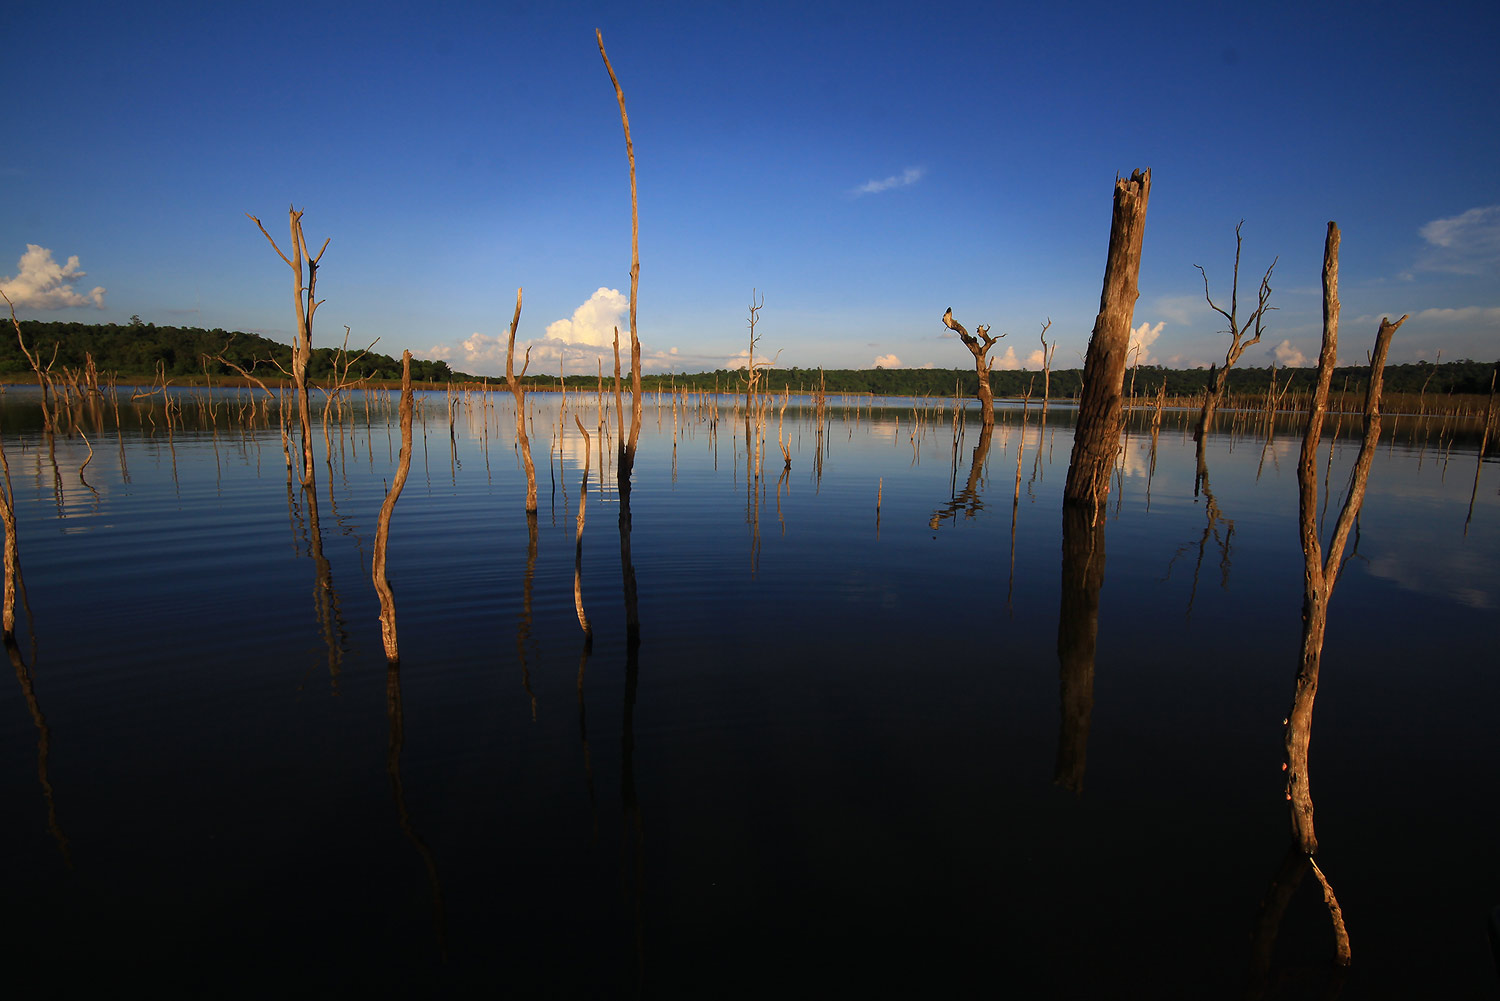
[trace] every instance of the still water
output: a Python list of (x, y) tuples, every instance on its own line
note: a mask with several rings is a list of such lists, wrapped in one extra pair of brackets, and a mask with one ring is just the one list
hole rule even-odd
[[(1298, 658), (1302, 565), (1297, 536), (1297, 428), (1224, 425), (1205, 450), (1210, 487), (1199, 490), (1187, 414), (1167, 412), (1153, 451), (1147, 412), (1133, 417), (1106, 514), (1106, 565), (1095, 623), (1062, 614), (1062, 504), (1073, 413), (1004, 407), (987, 450), (972, 406), (956, 430), (951, 401), (833, 400), (821, 425), (805, 399), (771, 411), (758, 464), (735, 403), (648, 397), (625, 537), (613, 469), (615, 415), (592, 395), (530, 397), (541, 511), (531, 536), (509, 396), (457, 398), (423, 398), (410, 478), (395, 510), (388, 559), (403, 659), (387, 670), (369, 567), (376, 517), (400, 444), (390, 399), (355, 397), (317, 442), (317, 495), (289, 486), (275, 418), (249, 414), (249, 392), (181, 393), (170, 431), (158, 398), (77, 410), (72, 434), (43, 435), (35, 392), (12, 387), (0, 403), (27, 598), (0, 711), (9, 968), (28, 996), (131, 985), (158, 996), (505, 993), (587, 997), (1027, 994), (1168, 997), (1475, 996), (1496, 987), (1484, 921), (1500, 899), (1496, 625), (1500, 467), (1476, 463), (1477, 435), (1388, 416), (1357, 540), (1332, 602), (1310, 764), (1323, 866), (1348, 920), (1355, 965), (1335, 973), (1328, 913), (1311, 877), (1269, 929), (1261, 910), (1289, 842), (1279, 743)], [(1349, 418), (1320, 455), (1335, 517), (1357, 448)], [(1058, 657), (1094, 627), (1092, 663)]]

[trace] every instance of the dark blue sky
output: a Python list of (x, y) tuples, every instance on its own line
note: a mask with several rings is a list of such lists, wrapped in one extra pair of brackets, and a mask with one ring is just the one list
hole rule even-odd
[(321, 269), (318, 343), (354, 338), (492, 373), (517, 286), (527, 289), (521, 330), (549, 370), (587, 371), (629, 288), (629, 192), (619, 114), (592, 35), (599, 26), (626, 93), (638, 159), (642, 254), (640, 327), (650, 370), (720, 368), (743, 349), (751, 287), (764, 292), (763, 346), (786, 366), (966, 365), (968, 352), (942, 336), (941, 311), (1010, 332), (1000, 364), (1026, 365), (1048, 316), (1065, 366), (1082, 354), (1097, 305), (1114, 176), (1148, 166), (1154, 173), (1136, 323), (1144, 329), (1143, 359), (1180, 365), (1222, 360), (1224, 345), (1194, 264), (1227, 296), (1236, 222), (1244, 218), (1243, 299), (1277, 254), (1271, 331), (1242, 364), (1316, 355), (1320, 248), (1328, 219), (1343, 227), (1344, 354), (1363, 354), (1381, 313), (1410, 313), (1392, 357), (1494, 358), (1500, 338), (1500, 10), (1492, 1), (1420, 10), (1414, 5), (1043, 4), (323, 5), (30, 5), (9, 23), (2, 81), (12, 103), (0, 163), (0, 276), (23, 316), (101, 321), (126, 318), (263, 331), (284, 339), (292, 323), (289, 275), (243, 213), (254, 212), (282, 239), (289, 202), (305, 209), (309, 239), (333, 238)]

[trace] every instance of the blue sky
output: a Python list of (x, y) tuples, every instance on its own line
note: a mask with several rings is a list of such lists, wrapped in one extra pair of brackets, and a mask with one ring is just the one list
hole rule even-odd
[(285, 245), (287, 205), (303, 207), (309, 241), (332, 240), (320, 270), (317, 345), (351, 339), (493, 375), (518, 286), (526, 289), (520, 332), (546, 371), (588, 372), (629, 291), (629, 187), (618, 108), (592, 36), (599, 27), (625, 90), (637, 155), (641, 226), (640, 330), (649, 371), (715, 369), (743, 359), (751, 288), (763, 293), (762, 350), (787, 367), (968, 366), (969, 353), (941, 327), (942, 311), (1007, 332), (996, 365), (1031, 367), (1042, 322), (1051, 317), (1059, 368), (1079, 363), (1097, 309), (1115, 175), (1149, 166), (1154, 174), (1136, 313), (1145, 360), (1178, 366), (1222, 361), (1226, 339), (1203, 299), (1202, 263), (1217, 294), (1228, 295), (1236, 223), (1243, 219), (1242, 302), (1277, 255), (1269, 333), (1240, 364), (1316, 357), (1321, 247), (1328, 219), (1342, 226), (1343, 358), (1362, 359), (1382, 314), (1412, 313), (1391, 351), (1394, 361), (1497, 357), (1500, 346), (1500, 9), (1492, 2), (1441, 5), (1045, 4), (546, 4), (28, 5), (9, 21), (1, 82), (12, 103), (0, 160), (0, 279), (25, 317), (101, 322), (127, 319), (258, 331), (286, 341), (293, 325), (290, 274), (244, 214), (254, 212)]

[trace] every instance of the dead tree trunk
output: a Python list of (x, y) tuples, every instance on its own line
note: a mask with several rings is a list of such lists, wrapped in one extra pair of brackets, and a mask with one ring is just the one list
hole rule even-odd
[(4, 298), (10, 310), (12, 324), (16, 332), (20, 348), (33, 369), (41, 392), (41, 401), (44, 431), (51, 431), (53, 427), (52, 411), (49, 405), (49, 395), (48, 382), (36, 356), (32, 354), (26, 346), (22, 332), (15, 314), (14, 306), (8, 296), (0, 291), (0, 298)]
[(1128, 180), (1116, 179), (1112, 221), (1100, 306), (1087, 351), (1069, 470), (1064, 493), (1064, 504), (1086, 503), (1096, 507), (1108, 498), (1111, 474), (1118, 449), (1121, 412), (1121, 394), (1134, 306), (1138, 296), (1138, 279), (1151, 176), (1149, 169), (1134, 172)]
[(0, 613), (3, 617), (3, 640), (7, 643), (14, 642), (15, 626), (15, 606), (19, 568), (17, 527), (8, 461), (4, 450), (3, 441), (0, 441), (0, 465), (3, 469), (3, 479), (0, 483), (0, 521), (3, 525), (4, 534), (3, 549), (3, 602), (0, 606)]
[[(1225, 310), (1213, 301), (1210, 294), (1206, 272), (1201, 266), (1195, 265), (1203, 276), (1206, 299), (1211, 308), (1225, 318), (1230, 326), (1224, 332), (1230, 335), (1231, 343), (1227, 351), (1225, 365), (1210, 372), (1209, 380), (1194, 437), (1201, 441), (1211, 428), (1214, 417), (1224, 395), (1230, 370), (1248, 348), (1261, 340), (1264, 329), (1265, 314), (1276, 307), (1268, 306), (1271, 290), (1269, 279), (1279, 258), (1273, 259), (1261, 281), (1257, 297), (1257, 308), (1243, 321), (1239, 320), (1237, 307), (1238, 277), (1242, 240), (1241, 233), (1243, 221), (1236, 227), (1236, 250), (1229, 310)], [(1254, 337), (1244, 341), (1245, 334), (1253, 329)]]
[(401, 398), (399, 412), (402, 443), (396, 471), (379, 513), (372, 559), (372, 578), (379, 599), (382, 639), (388, 663), (395, 666), (399, 661), (394, 598), (385, 570), (390, 520), (409, 473), (413, 447), (413, 397), (410, 368), (411, 358), (410, 351), (404, 351)]
[[(303, 449), (303, 466), (302, 483), (305, 488), (313, 485), (315, 472), (311, 431), (311, 415), (307, 371), (312, 352), (311, 335), (313, 317), (321, 302), (315, 298), (316, 275), (320, 260), (329, 243), (328, 238), (315, 256), (308, 249), (302, 227), (302, 212), (292, 207), (289, 211), (292, 257), (284, 254), (257, 217), (247, 214), (257, 225), (278, 254), (294, 273), (294, 298), (297, 321), (297, 333), (293, 348), (293, 380), (295, 385)], [(306, 258), (306, 286), (304, 282), (303, 262)]]
[(1042, 345), (1042, 357), (1044, 380), (1043, 414), (1045, 415), (1050, 399), (1050, 368), (1057, 346), (1056, 341), (1049, 345), (1045, 336), (1051, 325), (1050, 316), (1041, 327), (1040, 338)]
[(1329, 222), (1323, 268), (1324, 324), (1317, 378), (1309, 410), (1298, 468), (1300, 533), (1305, 564), (1302, 643), (1293, 704), (1286, 722), (1284, 739), (1287, 761), (1286, 797), (1289, 803), (1293, 836), (1303, 851), (1310, 855), (1318, 850), (1309, 785), (1308, 761), (1311, 721), (1317, 690), (1328, 603), (1337, 580), (1347, 540), (1360, 511), (1381, 428), (1379, 409), (1384, 367), (1392, 336), (1407, 316), (1393, 323), (1383, 317), (1371, 357), (1370, 378), (1364, 409), (1365, 429), (1347, 497), (1335, 524), (1326, 554), (1322, 550), (1317, 521), (1317, 455), (1337, 352), (1339, 311), (1338, 286), (1339, 230), (1335, 223)]
[(506, 361), (506, 380), (515, 402), (517, 439), (527, 480), (527, 489), (525, 511), (533, 515), (537, 510), (537, 493), (535, 472), (525, 420), (525, 387), (518, 379), (524, 378), (529, 367), (529, 345), (526, 351), (523, 367), (519, 377), (514, 373), (513, 360), (515, 338), (522, 306), (522, 289), (518, 287), (515, 311), (510, 325)]
[[(629, 329), (631, 341), (631, 359), (633, 399), (632, 408), (632, 421), (627, 439), (622, 432), (618, 447), (617, 472), (617, 486), (622, 494), (628, 494), (640, 430), (642, 403), (641, 374), (641, 347), (637, 331), (637, 304), (639, 269), (638, 210), (636, 173), (633, 146), (624, 95), (606, 52), (602, 38), (602, 31), (596, 30), (596, 37), (601, 55), (617, 96), (626, 143), (630, 177), (632, 224), (632, 263), (630, 272)], [(618, 347), (616, 347), (617, 371), (618, 367)]]
[(958, 334), (961, 340), (974, 356), (978, 381), (977, 398), (981, 406), (982, 425), (988, 429), (994, 425), (994, 401), (990, 380), (990, 360), (987, 354), (1005, 333), (993, 338), (989, 333), (990, 327), (978, 325), (973, 336), (962, 324), (955, 320), (950, 306), (942, 317), (945, 325)]

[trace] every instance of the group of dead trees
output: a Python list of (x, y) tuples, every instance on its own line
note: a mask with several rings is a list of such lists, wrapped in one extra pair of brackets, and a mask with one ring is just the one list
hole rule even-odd
[[(1104, 519), (1100, 517), (1119, 448), (1124, 367), (1137, 288), (1144, 221), (1150, 190), (1149, 170), (1116, 181), (1113, 219), (1099, 314), (1090, 341), (1064, 501), (1062, 593), (1058, 645), (1062, 685), (1062, 713), (1056, 781), (1076, 791), (1081, 787), (1093, 683), (1093, 653), (1098, 621), (1098, 595), (1104, 579)], [(1339, 229), (1329, 222), (1323, 264), (1324, 319), (1316, 385), (1308, 406), (1299, 469), (1299, 530), (1304, 558), (1302, 641), (1292, 706), (1284, 723), (1285, 787), (1293, 843), (1289, 860), (1273, 882), (1257, 936), (1257, 959), (1268, 957), (1281, 916), (1302, 873), (1314, 872), (1333, 925), (1336, 962), (1347, 966), (1352, 954), (1343, 915), (1330, 883), (1318, 865), (1308, 764), (1313, 709), (1318, 687), (1329, 602), (1342, 565), (1346, 544), (1359, 516), (1381, 428), (1380, 406), (1384, 368), (1392, 337), (1405, 320), (1382, 319), (1370, 357), (1370, 378), (1364, 406), (1364, 433), (1346, 496), (1324, 548), (1318, 518), (1316, 457), (1336, 358), (1339, 320), (1338, 277)], [(1264, 334), (1274, 260), (1261, 280), (1254, 310), (1241, 319), (1237, 291), (1241, 237), (1237, 226), (1235, 265), (1228, 308), (1214, 302), (1204, 273), (1205, 295), (1211, 307), (1228, 321), (1230, 342), (1224, 365), (1210, 382), (1196, 427), (1200, 450), (1223, 392), (1228, 371)], [(988, 345), (977, 342), (969, 346), (977, 354)]]
[[(296, 403), (301, 446), (301, 484), (311, 497), (316, 495), (310, 390), (307, 374), (312, 352), (313, 320), (323, 301), (316, 297), (318, 270), (329, 239), (313, 254), (305, 237), (302, 209), (289, 207), (289, 254), (283, 250), (258, 218), (247, 213), (292, 273), (296, 327), (290, 374)], [(619, 330), (615, 331), (615, 388), (620, 427), (617, 469), (621, 503), (622, 533), (629, 524), (629, 486), (638, 444), (642, 411), (641, 348), (636, 325), (639, 270), (639, 231), (635, 159), (624, 95), (604, 47), (602, 32), (595, 31), (599, 50), (617, 97), (625, 137), (630, 179), (632, 250), (629, 320), (632, 401), (631, 424), (626, 432), (622, 399)], [(393, 595), (385, 573), (385, 554), (391, 516), (410, 467), (413, 404), (409, 352), (404, 352), (400, 412), (402, 444), (397, 473), (383, 503), (378, 522), (372, 573), (381, 606), (382, 633), (387, 657), (393, 665), (398, 661)], [(507, 346), (506, 380), (515, 402), (518, 444), (527, 481), (525, 512), (534, 525), (537, 508), (536, 474), (527, 433), (524, 379), (531, 358), (528, 346), (519, 377), (514, 368), (515, 340), (522, 310), (523, 292), (518, 288)], [(342, 374), (336, 370), (325, 407), (325, 429), (329, 408), (341, 404), (352, 362), (347, 355), (347, 327)], [(270, 397), (272, 392), (250, 371), (227, 360), (222, 350), (216, 358), (259, 386)], [(27, 352), (42, 388), (44, 417), (47, 413), (47, 378), (37, 359)], [(290, 472), (292, 462), (285, 420), (282, 416), (282, 441)]]

